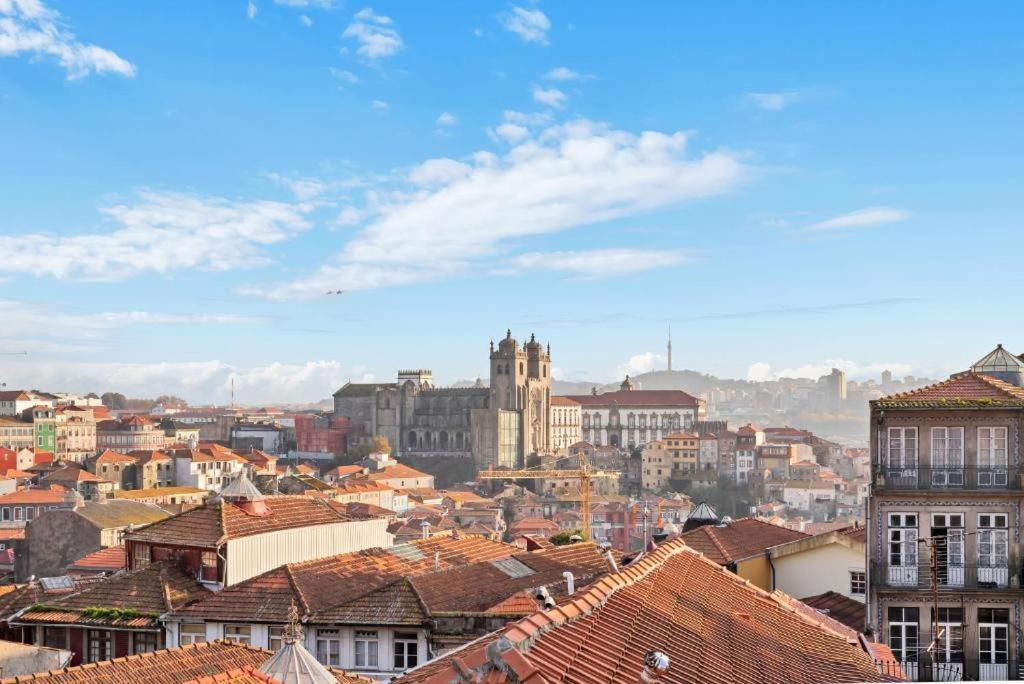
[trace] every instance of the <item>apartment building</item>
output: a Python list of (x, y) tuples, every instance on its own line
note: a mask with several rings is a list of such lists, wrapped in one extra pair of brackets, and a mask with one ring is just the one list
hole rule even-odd
[(880, 641), (887, 642), (910, 679), (954, 680), (965, 679), (991, 680), (1018, 679), (1022, 648), (1021, 613), (1024, 596), (1021, 589), (1021, 430), (1024, 425), (1024, 362), (999, 346), (967, 370), (937, 384), (871, 401), (872, 478), (868, 517), (869, 569), (868, 626)]

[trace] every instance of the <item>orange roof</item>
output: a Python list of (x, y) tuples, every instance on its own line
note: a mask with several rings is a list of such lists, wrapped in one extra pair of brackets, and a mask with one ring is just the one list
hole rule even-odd
[(556, 532), (560, 530), (559, 526), (554, 522), (550, 520), (542, 518), (523, 518), (512, 523), (509, 527), (510, 534), (518, 534), (531, 531)]
[(108, 449), (95, 459), (97, 464), (112, 463), (134, 464), (136, 459), (124, 454)]
[[(232, 642), (215, 641), (187, 645), (181, 647), (134, 655), (73, 667), (10, 678), (2, 680), (2, 684), (20, 684), (26, 682), (38, 682), (48, 684), (126, 684), (130, 682), (145, 682), (149, 684), (177, 684), (218, 673), (229, 672), (236, 668), (257, 668), (272, 656), (272, 652)], [(364, 681), (346, 675), (340, 671), (332, 670), (339, 684), (353, 684)]]
[(14, 469), (3, 471), (2, 476), (5, 479), (30, 479), (35, 477), (36, 474)]
[(767, 548), (809, 536), (804, 533), (771, 524), (755, 518), (742, 518), (725, 525), (705, 525), (680, 535), (685, 543), (721, 565), (726, 565), (763, 553)]
[(409, 478), (416, 478), (433, 477), (427, 473), (422, 472), (404, 464), (398, 463), (376, 471), (371, 471), (364, 475), (361, 479), (376, 480), (384, 479)]
[(267, 496), (263, 500), (270, 512), (263, 516), (251, 515), (239, 507), (229, 502), (217, 500), (149, 525), (125, 535), (125, 539), (168, 545), (196, 547), (215, 547), (227, 540), (283, 530), (350, 521), (351, 517), (338, 510), (325, 500), (306, 496)]
[(678, 390), (621, 390), (594, 395), (572, 395), (568, 398), (584, 406), (607, 406), (614, 402), (620, 406), (659, 406), (696, 408), (700, 402), (697, 398), (685, 392)]
[(567, 407), (580, 406), (580, 402), (568, 396), (552, 396), (550, 402), (551, 406), (563, 406)]
[(872, 406), (894, 408), (942, 407), (953, 408), (963, 405), (977, 406), (981, 405), (1024, 406), (1024, 389), (985, 374), (969, 371), (957, 374), (946, 380), (915, 390), (891, 395), (871, 402)]
[(84, 469), (73, 466), (68, 466), (45, 475), (42, 479), (43, 482), (52, 483), (70, 483), (79, 482), (100, 483), (108, 481), (98, 477)]
[(356, 474), (362, 472), (363, 467), (354, 463), (353, 465), (341, 465), (327, 471), (326, 476), (344, 477)]
[(53, 504), (62, 502), (64, 500), (65, 490), (43, 489), (27, 489), (0, 496), (0, 506), (15, 504)]
[(126, 551), (124, 545), (118, 545), (101, 549), (80, 558), (69, 565), (69, 570), (76, 570), (102, 572), (120, 570), (126, 568)]
[(794, 609), (787, 596), (766, 593), (688, 548), (680, 539), (665, 544), (616, 573), (605, 576), (553, 609), (538, 611), (464, 647), (393, 680), (397, 684), (444, 684), (471, 679), (492, 684), (507, 682), (572, 682), (576, 684), (600, 684), (639, 681), (646, 652), (658, 649), (672, 661), (665, 682), (705, 682), (711, 684), (738, 682), (883, 682), (871, 655), (848, 637), (848, 631)]

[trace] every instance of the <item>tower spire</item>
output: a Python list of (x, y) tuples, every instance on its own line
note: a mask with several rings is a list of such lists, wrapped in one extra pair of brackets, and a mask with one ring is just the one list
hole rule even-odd
[(667, 354), (667, 370), (671, 372), (672, 370), (672, 352), (671, 329), (670, 325), (668, 331)]

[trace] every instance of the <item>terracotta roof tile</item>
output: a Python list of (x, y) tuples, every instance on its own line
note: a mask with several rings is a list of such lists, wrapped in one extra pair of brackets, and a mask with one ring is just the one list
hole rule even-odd
[(578, 593), (572, 601), (546, 611), (540, 611), (395, 679), (396, 684), (448, 684), (453, 681), (512, 682), (572, 682), (576, 684), (608, 684), (638, 681), (646, 651), (660, 650), (671, 658), (671, 667), (663, 682), (774, 684), (883, 681), (870, 654), (820, 619), (793, 609), (789, 598), (764, 592), (720, 567), (677, 540), (664, 545), (615, 574), (606, 577)]
[[(372, 597), (367, 596), (403, 578), (435, 570), (435, 563), (442, 568), (458, 567), (481, 560), (507, 557), (520, 549), (511, 545), (470, 536), (461, 538), (437, 537), (397, 545), (389, 549), (371, 549), (286, 565), (222, 590), (203, 600), (176, 611), (173, 617), (183, 619), (243, 619), (258, 622), (285, 623), (293, 602), (309, 619), (329, 621), (353, 615), (357, 607), (363, 620), (372, 614), (386, 620), (386, 612), (372, 612), (373, 606), (382, 607), (381, 600), (387, 593)], [(392, 597), (398, 600), (401, 589), (394, 589)]]
[[(74, 667), (5, 679), (0, 684), (21, 684), (27, 682), (46, 684), (126, 684), (140, 682), (148, 684), (181, 684), (193, 680), (220, 675), (241, 668), (257, 668), (270, 658), (271, 652), (231, 642), (214, 641), (130, 656)], [(333, 673), (340, 684), (354, 684), (367, 681), (349, 676), (335, 669)]]
[(678, 390), (621, 390), (593, 395), (572, 395), (565, 397), (584, 406), (606, 406), (614, 402), (621, 406), (663, 406), (696, 407), (699, 402), (697, 398), (685, 392)]
[(704, 525), (681, 535), (682, 540), (689, 546), (702, 553), (715, 562), (721, 565), (725, 565), (763, 553), (767, 548), (809, 536), (804, 533), (779, 526), (754, 518), (742, 518), (725, 525)]
[(230, 503), (217, 500), (181, 513), (135, 531), (124, 536), (128, 540), (198, 547), (213, 547), (227, 540), (276, 531), (349, 521), (351, 517), (324, 500), (305, 496), (269, 496), (263, 499), (270, 512), (264, 516), (255, 516)]
[(939, 407), (955, 408), (959, 405), (971, 405), (1024, 406), (1024, 389), (985, 374), (970, 371), (957, 374), (946, 380), (918, 389), (887, 396), (870, 402), (873, 406), (894, 408)]
[(123, 570), (126, 566), (126, 553), (124, 545), (118, 545), (101, 549), (78, 559), (68, 566), (68, 570), (99, 572)]
[(865, 604), (833, 591), (829, 591), (822, 594), (802, 599), (803, 603), (823, 613), (853, 630), (859, 632), (865, 628)]

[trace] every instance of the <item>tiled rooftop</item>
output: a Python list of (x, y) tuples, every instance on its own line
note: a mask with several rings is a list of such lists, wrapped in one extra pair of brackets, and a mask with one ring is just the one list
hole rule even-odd
[(697, 398), (685, 392), (678, 390), (621, 390), (594, 395), (590, 394), (584, 395), (572, 395), (565, 397), (584, 406), (603, 406), (610, 405), (613, 401), (620, 406), (666, 406), (695, 407), (699, 404)]
[[(0, 680), (0, 684), (21, 684), (27, 682), (38, 684), (130, 684), (140, 682), (148, 684), (182, 684), (189, 681), (217, 676), (243, 668), (257, 668), (270, 658), (271, 652), (230, 642), (214, 641), (130, 656), (74, 667)], [(334, 674), (340, 684), (356, 684), (366, 681), (335, 670)], [(213, 679), (212, 681), (232, 681)]]
[[(144, 569), (107, 578), (81, 591), (30, 608), (14, 621), (18, 623), (51, 624), (82, 624), (136, 628), (159, 626), (158, 617), (162, 614), (208, 596), (210, 592), (172, 565), (159, 563)], [(90, 609), (127, 609), (135, 612), (127, 615), (96, 615)]]
[(1019, 407), (1024, 406), (1024, 389), (985, 374), (970, 371), (957, 374), (946, 380), (918, 389), (892, 395), (872, 401), (872, 406), (883, 408), (955, 408), (959, 406), (970, 406), (974, 407), (987, 405)]
[(98, 572), (118, 570), (126, 568), (126, 553), (124, 545), (118, 545), (101, 549), (72, 562), (68, 569), (73, 570)]
[(198, 547), (214, 547), (227, 540), (276, 531), (348, 521), (353, 519), (323, 499), (303, 496), (268, 496), (262, 500), (270, 511), (268, 515), (262, 516), (251, 515), (233, 504), (217, 500), (171, 517), (126, 535), (127, 540), (174, 545)]
[(725, 525), (705, 525), (685, 533), (681, 537), (686, 544), (720, 565), (725, 565), (763, 553), (767, 548), (809, 536), (805, 533), (792, 530), (753, 518), (742, 518)]
[(763, 592), (676, 540), (663, 545), (617, 573), (606, 576), (554, 608), (531, 615), (395, 679), (395, 684), (448, 684), (455, 681), (609, 684), (639, 681), (645, 653), (655, 649), (668, 655), (672, 665), (661, 681), (674, 684), (685, 682), (771, 684), (810, 684), (820, 682), (882, 682), (870, 653), (847, 640), (846, 629), (832, 629), (827, 622), (794, 609), (789, 598)]
[(822, 594), (801, 599), (803, 603), (825, 614), (829, 617), (858, 632), (865, 628), (865, 604), (833, 591), (829, 591)]
[(354, 618), (356, 607), (360, 609), (360, 620), (387, 619), (387, 607), (381, 603), (382, 595), (398, 599), (401, 588), (370, 598), (369, 595), (403, 578), (431, 571), (436, 567), (453, 568), (479, 561), (506, 557), (520, 550), (514, 546), (477, 537), (433, 537), (383, 549), (371, 549), (283, 566), (225, 589), (203, 600), (177, 611), (174, 617), (230, 620), (237, 619), (278, 623), (286, 622), (293, 601), (303, 614), (314, 620), (327, 621)]

